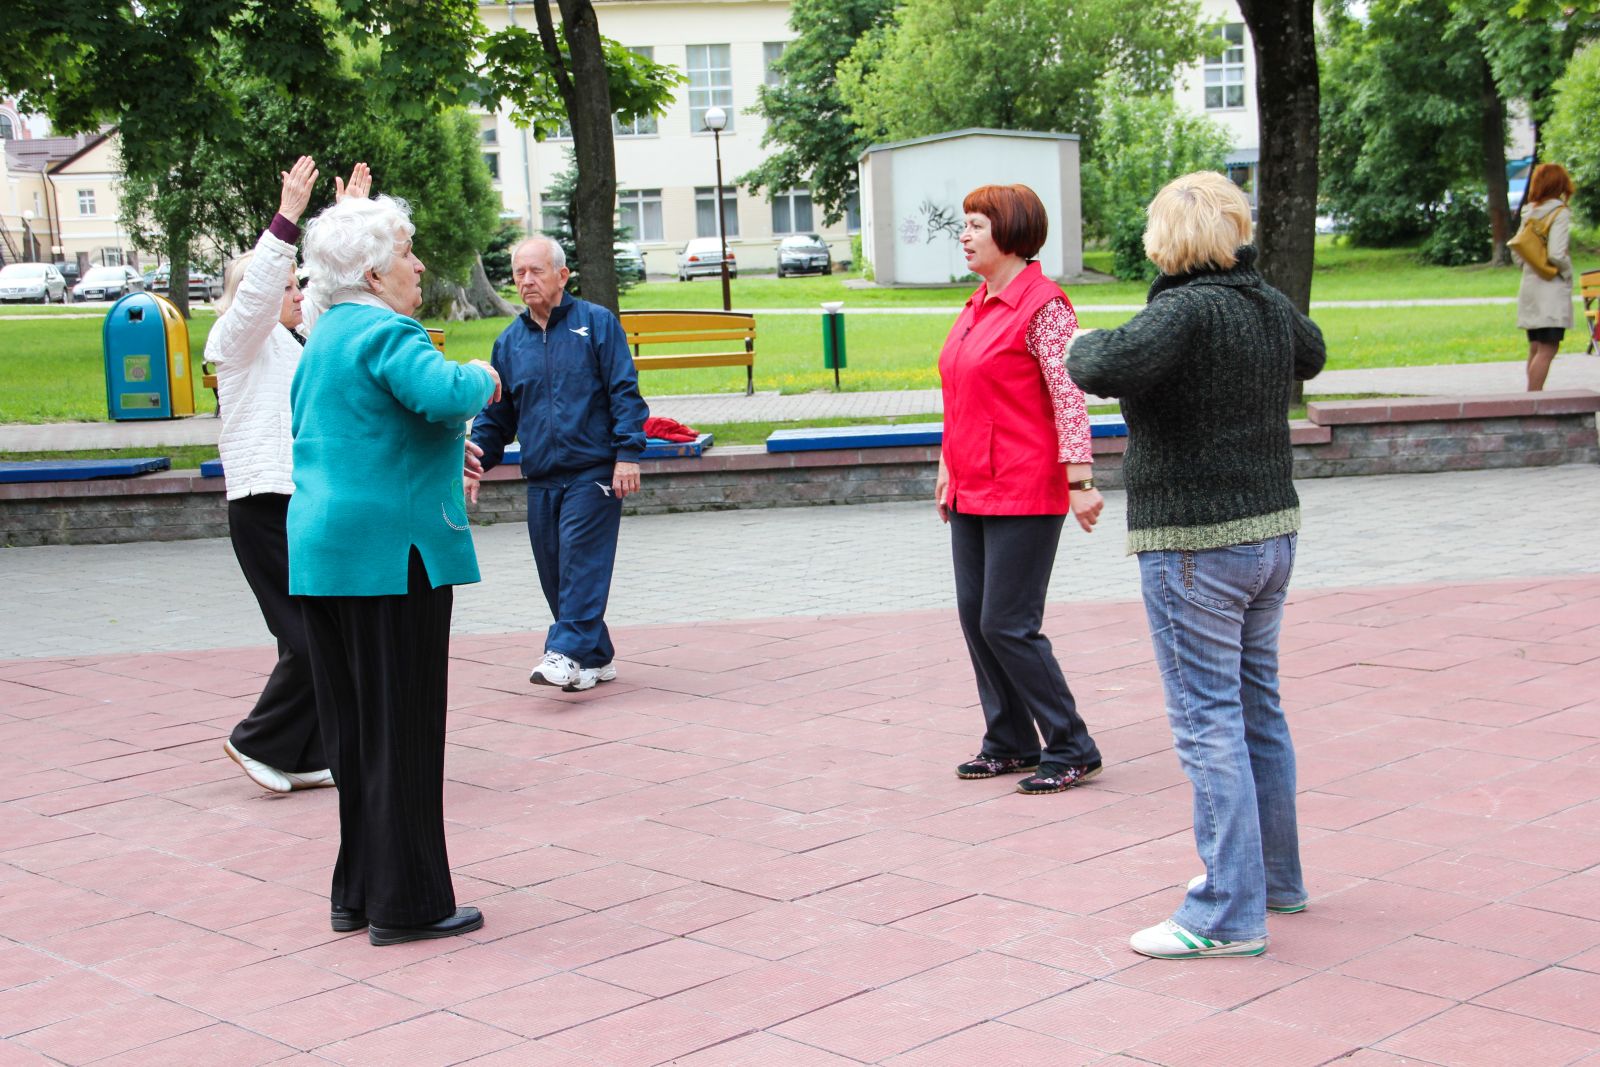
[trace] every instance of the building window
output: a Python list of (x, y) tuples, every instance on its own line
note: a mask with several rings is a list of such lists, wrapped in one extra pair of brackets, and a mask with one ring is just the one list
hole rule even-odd
[(496, 126), (488, 126), (481, 129), (481, 140), (484, 145), (494, 145), (498, 144), (498, 131)]
[(492, 181), (498, 182), (500, 178), (499, 156), (498, 152), (486, 152), (482, 154), (484, 162)]
[(774, 234), (804, 233), (813, 231), (813, 212), (809, 189), (792, 189), (775, 195), (772, 201), (772, 230)]
[[(717, 192), (714, 187), (696, 187), (696, 233), (698, 237), (717, 237), (715, 201)], [(723, 218), (727, 238), (733, 238), (739, 235), (736, 188), (723, 187)]]
[[(640, 116), (629, 123), (623, 123), (617, 116), (613, 114), (613, 127), (615, 136), (652, 136), (658, 134), (657, 119), (655, 115)], [(646, 60), (653, 60), (654, 50), (653, 46), (630, 47), (630, 51)]]
[(661, 189), (619, 191), (619, 224), (627, 233), (621, 239), (633, 241), (650, 242), (664, 242), (664, 231)]
[(81, 189), (77, 192), (79, 213), (84, 216), (93, 216), (96, 212), (95, 190), (90, 189)]
[(1221, 55), (1205, 57), (1203, 70), (1206, 109), (1235, 109), (1244, 107), (1245, 73), (1244, 23), (1229, 23), (1222, 26), (1218, 31), (1227, 44)]
[(763, 44), (764, 74), (764, 84), (769, 87), (776, 87), (782, 85), (783, 79), (782, 73), (774, 69), (774, 62), (783, 55), (788, 42), (768, 42)]
[(861, 231), (860, 199), (858, 190), (853, 190), (846, 199), (845, 208), (847, 232), (854, 234)]
[(731, 132), (735, 127), (731, 66), (731, 46), (726, 44), (716, 45), (692, 45), (687, 47), (687, 73), (689, 81), (691, 132), (698, 133), (705, 129), (704, 113), (712, 106), (722, 107), (728, 118), (723, 132)]
[(124, 254), (122, 248), (101, 248), (101, 264), (107, 266), (122, 266), (124, 263)]
[(15, 125), (11, 116), (4, 114), (0, 114), (0, 140), (9, 140), (15, 138)]

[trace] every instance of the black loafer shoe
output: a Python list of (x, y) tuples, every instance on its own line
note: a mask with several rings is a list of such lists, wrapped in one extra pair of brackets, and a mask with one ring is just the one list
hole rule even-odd
[(411, 941), (449, 937), (477, 930), (483, 926), (483, 917), (479, 909), (472, 907), (460, 907), (452, 915), (434, 923), (413, 927), (381, 927), (375, 924), (368, 927), (370, 944), (377, 946), (397, 944)]
[(340, 906), (331, 906), (330, 917), (332, 930), (336, 932), (353, 932), (367, 927), (368, 921), (364, 911)]

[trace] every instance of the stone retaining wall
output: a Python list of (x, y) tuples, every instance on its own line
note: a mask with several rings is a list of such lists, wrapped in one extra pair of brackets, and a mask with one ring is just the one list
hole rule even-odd
[[(1489, 397), (1401, 399), (1310, 403), (1307, 420), (1292, 426), (1296, 478), (1411, 473), (1600, 462), (1595, 413), (1600, 407), (1600, 393), (1582, 390)], [(759, 446), (716, 447), (701, 458), (645, 461), (642, 492), (628, 499), (627, 511), (638, 514), (932, 499), (939, 449), (929, 446), (771, 454)], [(222, 478), (201, 478), (195, 471), (172, 471), (118, 480), (0, 485), (0, 528), (6, 545), (84, 544), (226, 536), (227, 522)], [(524, 521), (525, 489), (516, 469), (496, 469), (485, 480), (473, 518), (482, 523)], [(1120, 488), (1124, 438), (1096, 438), (1096, 479), (1109, 488)]]

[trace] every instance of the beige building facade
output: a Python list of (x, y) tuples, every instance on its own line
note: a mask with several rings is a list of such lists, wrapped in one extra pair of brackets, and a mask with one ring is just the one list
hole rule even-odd
[[(703, 129), (706, 109), (719, 105), (729, 119), (720, 141), (728, 242), (741, 270), (775, 270), (777, 244), (787, 233), (818, 233), (828, 241), (836, 264), (850, 257), (850, 233), (860, 228), (855, 210), (834, 226), (822, 227), (822, 210), (811, 203), (808, 189), (787, 190), (774, 199), (736, 186), (737, 177), (754, 168), (768, 153), (760, 147), (766, 123), (751, 111), (760, 85), (775, 77), (769, 66), (795, 34), (788, 26), (789, 0), (595, 0), (602, 34), (683, 72), (689, 78), (663, 116), (615, 130), (619, 222), (641, 248), (651, 274), (675, 274), (677, 253), (691, 238), (716, 236), (716, 156), (713, 135)], [(545, 224), (544, 192), (567, 166), (571, 139), (558, 137), (539, 143), (502, 113), (483, 116), (483, 149), (508, 219), (535, 230)], [(492, 30), (515, 24), (536, 32), (530, 3), (480, 3), (480, 16)]]
[(0, 164), (0, 252), (7, 261), (43, 261), (76, 263), (82, 268), (98, 265), (152, 265), (157, 257), (137, 247), (119, 222), (121, 181), (114, 133), (68, 138), (36, 138), (7, 140)]

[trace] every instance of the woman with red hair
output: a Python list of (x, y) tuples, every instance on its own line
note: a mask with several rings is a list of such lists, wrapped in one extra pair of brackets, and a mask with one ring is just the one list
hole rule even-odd
[(1518, 298), (1518, 328), (1526, 330), (1528, 339), (1527, 387), (1529, 391), (1541, 391), (1566, 329), (1572, 326), (1573, 269), (1569, 251), (1570, 215), (1567, 203), (1574, 191), (1572, 180), (1563, 166), (1553, 163), (1542, 163), (1534, 168), (1524, 200), (1523, 220), (1543, 221), (1547, 227), (1547, 258), (1558, 273), (1547, 279), (1524, 260)]
[(1026, 794), (1057, 794), (1099, 773), (1102, 758), (1078, 711), (1049, 641), (1041, 632), (1044, 604), (1061, 530), (1069, 510), (1084, 531), (1091, 532), (1104, 504), (1093, 482), (1089, 425), (1083, 394), (1067, 375), (1063, 356), (1077, 323), (1071, 304), (1034, 258), (1045, 241), (1049, 222), (1039, 197), (1024, 185), (987, 185), (967, 194), (960, 242), (969, 268), (984, 279), (959, 314), (940, 355), (945, 421), (936, 493), (938, 513), (951, 527), (958, 613), (976, 677), (987, 726), (979, 754), (956, 769), (964, 780), (1032, 772), (1016, 789)]

